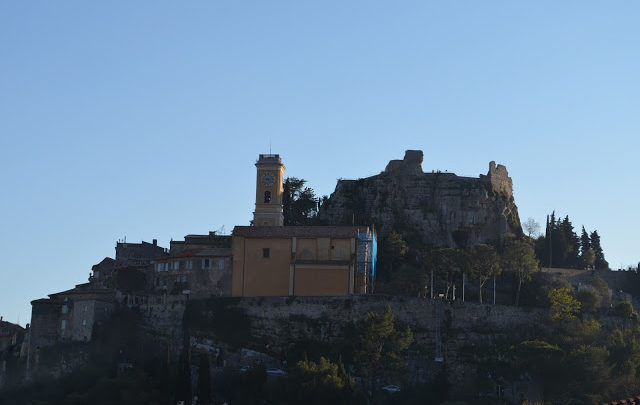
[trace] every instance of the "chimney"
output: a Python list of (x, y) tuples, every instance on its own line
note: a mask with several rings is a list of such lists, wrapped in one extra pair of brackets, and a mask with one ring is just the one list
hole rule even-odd
[(157, 246), (157, 239), (153, 239), (152, 243), (153, 243), (154, 246)]

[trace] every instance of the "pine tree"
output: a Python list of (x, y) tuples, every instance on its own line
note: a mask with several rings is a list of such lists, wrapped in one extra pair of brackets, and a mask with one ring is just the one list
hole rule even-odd
[(582, 231), (580, 241), (581, 249), (581, 253), (583, 256), (585, 252), (591, 248), (591, 242), (589, 236), (584, 227), (583, 225), (582, 227)]
[(604, 254), (600, 242), (600, 238), (596, 229), (590, 234), (591, 244), (592, 248), (595, 254), (595, 269), (608, 269), (608, 264), (604, 257)]

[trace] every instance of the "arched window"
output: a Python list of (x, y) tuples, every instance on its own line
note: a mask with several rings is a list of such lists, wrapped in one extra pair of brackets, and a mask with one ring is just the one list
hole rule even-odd
[(264, 203), (270, 203), (271, 199), (271, 192), (269, 191), (265, 191), (264, 194)]

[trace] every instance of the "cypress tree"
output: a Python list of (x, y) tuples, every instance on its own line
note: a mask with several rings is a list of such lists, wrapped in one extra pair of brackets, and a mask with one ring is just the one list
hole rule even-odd
[(552, 261), (551, 239), (552, 229), (549, 215), (547, 215), (546, 223), (544, 251), (543, 262), (547, 267), (551, 267)]
[(197, 385), (198, 404), (210, 404), (212, 400), (211, 378), (210, 369), (210, 365), (208, 356), (204, 352), (200, 356), (200, 362)]
[(567, 214), (562, 223), (562, 230), (565, 242), (564, 262), (565, 266), (572, 268), (577, 267), (578, 263), (579, 255), (580, 243), (577, 235), (574, 230), (573, 226)]
[(184, 405), (191, 405), (192, 401), (191, 380), (191, 372), (188, 343), (189, 339), (186, 333), (184, 336), (184, 347), (180, 355), (176, 380), (175, 401), (184, 401)]

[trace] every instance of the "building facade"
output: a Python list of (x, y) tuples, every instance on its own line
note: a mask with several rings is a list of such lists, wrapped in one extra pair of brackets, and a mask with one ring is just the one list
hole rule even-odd
[(257, 163), (256, 196), (253, 226), (235, 226), (232, 235), (233, 273), (232, 296), (288, 296), (293, 295), (314, 296), (361, 294), (371, 293), (375, 279), (376, 255), (376, 236), (373, 230), (365, 226), (283, 226), (282, 201), (284, 166), (279, 155), (260, 155)]
[(31, 302), (32, 310), (29, 338), (29, 365), (37, 364), (39, 356), (40, 349), (60, 342), (71, 341), (87, 342), (91, 340), (94, 327), (107, 320), (113, 311), (115, 304), (115, 290), (96, 288), (87, 283), (78, 285), (73, 289), (49, 295), (49, 298), (38, 299)]
[(232, 257), (230, 248), (218, 248), (202, 247), (177, 251), (164, 258), (153, 261), (154, 271), (154, 290), (156, 294), (187, 295), (194, 298), (204, 298), (212, 296), (231, 296), (231, 279)]

